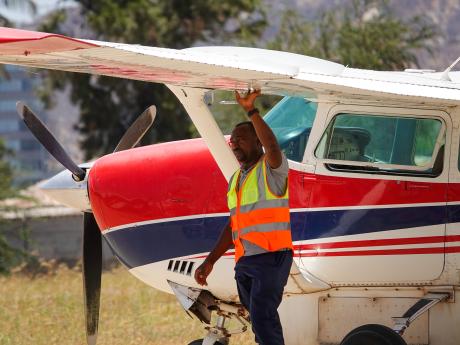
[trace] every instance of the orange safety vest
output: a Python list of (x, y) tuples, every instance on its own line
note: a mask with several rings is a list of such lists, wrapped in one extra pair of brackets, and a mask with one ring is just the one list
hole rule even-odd
[(230, 181), (227, 196), (228, 205), (230, 212), (230, 220), (232, 232), (232, 237), (235, 247), (235, 260), (238, 261), (240, 257), (244, 255), (244, 248), (242, 244), (241, 239), (248, 241), (270, 252), (286, 248), (293, 250), (291, 234), (289, 204), (288, 185), (283, 196), (276, 196), (270, 189), (267, 181), (266, 166), (264, 156), (259, 161), (250, 171), (239, 189), (238, 188), (241, 173), (241, 169), (235, 172)]

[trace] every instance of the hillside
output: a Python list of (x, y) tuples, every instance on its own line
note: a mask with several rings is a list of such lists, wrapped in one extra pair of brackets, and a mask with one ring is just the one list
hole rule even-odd
[[(421, 68), (428, 68), (438, 70), (443, 70), (460, 56), (460, 2), (456, 0), (390, 0), (389, 5), (398, 17), (405, 18), (420, 15), (426, 15), (432, 23), (438, 27), (440, 34), (433, 46), (433, 56), (423, 52), (419, 56), (419, 60)], [(283, 9), (290, 8), (297, 8), (304, 17), (310, 19), (315, 18), (323, 10), (328, 9), (336, 5), (343, 5), (351, 2), (353, 0), (287, 0), (280, 2), (273, 0), (266, 0), (273, 26), (277, 25), (276, 20), (279, 14)], [(458, 65), (456, 70), (460, 69)], [(274, 28), (269, 31), (273, 32)]]

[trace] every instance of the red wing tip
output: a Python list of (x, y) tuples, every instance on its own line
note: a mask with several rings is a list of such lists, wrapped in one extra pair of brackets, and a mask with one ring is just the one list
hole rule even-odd
[(25, 30), (13, 28), (4, 27), (0, 27), (0, 43), (12, 42), (26, 40), (31, 40), (40, 39), (51, 36), (62, 36), (60, 35), (36, 31)]
[(60, 38), (73, 41), (82, 44), (89, 46), (97, 46), (97, 45), (73, 38), (58, 34), (27, 30), (5, 27), (0, 27), (0, 43), (11, 43), (24, 41), (28, 41), (39, 40), (52, 37)]

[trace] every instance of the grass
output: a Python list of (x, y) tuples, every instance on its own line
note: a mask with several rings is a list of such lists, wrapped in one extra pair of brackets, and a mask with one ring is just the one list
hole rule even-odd
[[(86, 344), (83, 309), (81, 272), (61, 267), (55, 274), (42, 275), (33, 279), (21, 274), (0, 278), (0, 345), (49, 345)], [(205, 333), (203, 326), (198, 320), (189, 318), (173, 296), (157, 291), (139, 281), (122, 268), (116, 268), (111, 271), (104, 272), (102, 278), (101, 312), (99, 327), (98, 345), (185, 345), (194, 340), (203, 337)], [(254, 344), (252, 333), (248, 331), (231, 337), (230, 344), (247, 345)]]

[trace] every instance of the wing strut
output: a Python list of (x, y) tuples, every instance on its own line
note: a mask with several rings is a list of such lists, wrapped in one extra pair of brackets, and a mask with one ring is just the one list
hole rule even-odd
[(203, 89), (178, 87), (180, 86), (167, 85), (169, 89), (173, 92), (182, 104), (190, 117), (201, 136), (205, 142), (223, 174), (228, 181), (232, 175), (239, 167), (238, 163), (233, 153), (227, 143), (222, 132), (218, 126), (213, 116), (204, 101), (204, 96), (207, 90)]

